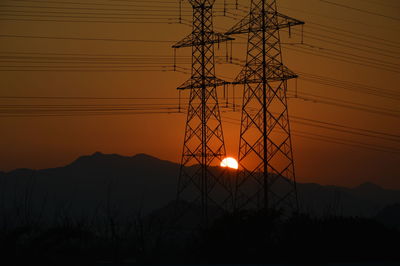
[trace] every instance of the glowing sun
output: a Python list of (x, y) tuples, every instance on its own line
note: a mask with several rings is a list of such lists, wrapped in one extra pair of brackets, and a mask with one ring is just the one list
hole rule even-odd
[(230, 157), (226, 157), (228, 158), (225, 158), (221, 161), (220, 166), (222, 167), (226, 167), (234, 169), (238, 169), (238, 163), (235, 158)]

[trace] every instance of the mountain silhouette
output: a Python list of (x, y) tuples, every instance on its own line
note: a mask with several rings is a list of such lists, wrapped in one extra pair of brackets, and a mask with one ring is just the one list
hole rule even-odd
[(1, 185), (0, 190), (0, 205), (7, 210), (28, 210), (35, 213), (49, 213), (62, 212), (66, 215), (95, 215), (96, 212), (103, 211), (107, 208), (115, 210), (122, 215), (138, 211), (149, 211), (161, 207), (176, 197), (176, 179), (179, 168), (178, 164), (164, 161), (148, 155), (140, 154), (130, 157), (113, 154), (103, 154), (98, 152), (88, 156), (82, 156), (67, 166), (49, 169), (39, 170), (19, 169), (6, 173), (0, 174)]
[[(99, 212), (112, 211), (120, 216), (129, 215), (136, 212), (149, 213), (162, 208), (176, 199), (177, 180), (180, 165), (145, 154), (139, 154), (132, 156), (124, 156), (97, 152), (91, 155), (82, 156), (71, 163), (63, 167), (39, 170), (19, 169), (9, 172), (0, 172), (0, 208), (5, 212), (24, 212), (25, 216), (36, 214), (60, 213), (64, 215), (95, 215)], [(302, 210), (315, 215), (343, 215), (373, 217), (387, 205), (400, 203), (400, 191), (388, 190), (370, 183), (366, 183), (354, 188), (348, 188), (336, 186), (324, 186), (312, 183), (299, 183), (297, 187)]]

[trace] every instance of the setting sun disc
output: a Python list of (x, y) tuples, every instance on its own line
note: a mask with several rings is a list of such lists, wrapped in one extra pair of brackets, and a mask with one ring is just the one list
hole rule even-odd
[(220, 166), (222, 167), (226, 167), (234, 169), (238, 169), (238, 164), (237, 160), (231, 157), (226, 157), (228, 158), (224, 158), (221, 162)]

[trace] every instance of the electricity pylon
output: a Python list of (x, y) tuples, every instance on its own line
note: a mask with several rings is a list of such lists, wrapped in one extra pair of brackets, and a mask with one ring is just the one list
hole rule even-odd
[[(233, 39), (222, 34), (213, 32), (213, 8), (214, 0), (189, 0), (193, 10), (193, 19), (192, 32), (182, 40), (175, 44), (172, 48), (192, 47), (192, 63), (191, 78), (177, 89), (182, 90), (190, 89), (190, 94), (181, 165), (178, 186), (178, 201), (183, 200), (189, 202), (192, 210), (199, 206), (201, 210), (202, 223), (207, 223), (208, 217), (208, 209), (212, 206), (224, 210), (232, 209), (232, 192), (222, 173), (211, 168), (212, 166), (219, 165), (226, 153), (216, 87), (228, 83), (215, 76), (214, 44)], [(180, 209), (181, 213), (186, 211)]]
[(242, 107), (239, 152), (238, 159), (241, 171), (238, 172), (235, 196), (235, 206), (236, 210), (247, 209), (260, 209), (278, 208), (293, 211), (298, 209), (296, 185), (287, 100), (287, 80), (298, 77), (283, 64), (279, 30), (297, 25), (305, 24), (300, 21), (281, 14), (277, 12), (276, 0), (252, 0), (249, 14), (229, 30), (225, 35), (241, 34), (248, 33), (247, 57), (245, 66), (233, 83), (238, 84), (244, 84), (243, 103)]

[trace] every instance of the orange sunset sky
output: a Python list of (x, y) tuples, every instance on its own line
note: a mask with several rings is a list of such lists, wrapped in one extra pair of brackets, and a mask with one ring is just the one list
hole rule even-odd
[[(139, 153), (144, 153), (175, 162), (180, 161), (185, 123), (185, 110), (177, 114), (178, 94), (176, 88), (189, 78), (191, 48), (177, 49), (177, 69), (187, 73), (173, 72), (173, 44), (191, 32), (191, 8), (187, 1), (182, 1), (182, 24), (178, 23), (179, 15), (179, 0), (154, 1), (116, 0), (57, 1), (53, 0), (2, 0), (0, 7), (0, 171), (8, 171), (18, 168), (30, 168), (39, 169), (66, 165), (78, 157), (96, 152), (113, 153), (130, 156)], [(312, 182), (335, 185), (354, 186), (364, 182), (373, 182), (387, 188), (400, 189), (400, 3), (396, 0), (277, 0), (279, 12), (304, 21), (303, 44), (301, 44), (301, 27), (292, 29), (291, 39), (287, 31), (281, 31), (281, 38), (284, 63), (299, 75), (296, 98), (296, 80), (289, 81), (289, 111), (292, 121), (294, 155), (298, 182)], [(215, 48), (217, 58), (216, 75), (230, 81), (237, 75), (242, 67), (225, 62), (226, 53), (236, 64), (245, 59), (246, 35), (233, 40), (232, 53), (225, 43)], [(219, 89), (224, 132), (228, 156), (237, 157), (238, 150), (240, 107), (232, 108), (233, 99), (223, 100), (223, 90)], [(235, 24), (247, 12), (250, 1), (239, 0), (237, 10), (235, 0), (216, 0), (215, 9), (214, 30), (223, 32)], [(235, 105), (241, 105), (242, 86), (235, 87)], [(183, 109), (189, 93), (184, 91), (181, 102)], [(230, 86), (228, 96), (234, 95)]]

